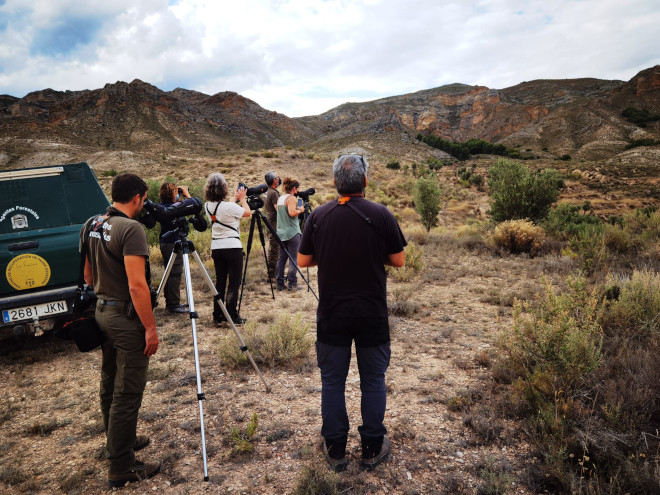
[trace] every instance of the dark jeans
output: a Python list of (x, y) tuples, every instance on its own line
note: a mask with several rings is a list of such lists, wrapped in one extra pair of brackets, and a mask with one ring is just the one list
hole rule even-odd
[[(268, 277), (272, 279), (276, 277), (276, 269), (279, 256), (279, 244), (277, 240), (273, 234), (266, 227), (268, 241), (267, 260), (267, 265)], [(276, 229), (276, 224), (272, 226)]]
[[(180, 252), (177, 256), (167, 281), (164, 288), (164, 292), (166, 307), (174, 308), (180, 306), (180, 287), (181, 277), (183, 270), (183, 257)], [(174, 248), (174, 244), (166, 243), (160, 243), (160, 250), (163, 257), (164, 266), (166, 269)]]
[[(317, 363), (321, 373), (322, 392), (321, 397), (322, 423), (321, 435), (326, 439), (326, 444), (333, 444), (338, 457), (342, 456), (349, 430), (349, 421), (346, 408), (345, 393), (345, 384), (349, 369), (351, 354), (351, 346), (333, 346), (316, 341)], [(390, 342), (374, 347), (365, 347), (356, 345), (356, 354), (360, 377), (362, 425), (358, 429), (363, 445), (371, 443), (380, 443), (387, 430), (383, 424), (386, 406), (386, 396), (385, 375), (390, 359)]]
[(144, 353), (145, 345), (145, 330), (138, 318), (128, 319), (125, 315), (125, 304), (121, 303), (113, 306), (103, 305), (98, 301), (96, 312), (96, 320), (106, 338), (102, 346), (102, 355), (100, 393), (101, 408), (107, 440), (106, 444), (111, 472), (122, 472), (128, 470), (136, 462), (133, 448), (135, 444), (138, 415), (146, 382), (149, 359)]
[[(216, 289), (220, 300), (224, 303), (230, 318), (235, 319), (239, 316), (237, 312), (238, 295), (241, 282), (243, 263), (243, 253), (242, 248), (232, 248), (230, 249), (218, 249), (212, 250), (212, 258), (214, 262), (216, 275)], [(213, 316), (215, 320), (224, 320), (225, 316), (216, 300), (214, 300), (214, 307)]]
[(289, 269), (287, 275), (288, 286), (293, 287), (297, 285), (297, 265), (290, 261), (286, 251), (296, 260), (297, 254), (301, 239), (301, 234), (296, 234), (293, 238), (282, 242), (286, 248), (287, 251), (280, 249), (277, 265), (277, 270), (276, 281), (278, 287), (284, 287), (285, 284), (284, 273), (287, 261), (289, 261)]

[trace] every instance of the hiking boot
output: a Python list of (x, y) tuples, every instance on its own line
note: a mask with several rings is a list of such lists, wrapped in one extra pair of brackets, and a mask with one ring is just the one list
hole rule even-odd
[(243, 318), (239, 316), (235, 316), (237, 317), (232, 317), (232, 322), (236, 325), (241, 325), (247, 322), (246, 318)]
[(180, 305), (176, 306), (170, 306), (166, 307), (167, 312), (170, 314), (180, 314), (189, 313), (188, 305)]
[(290, 292), (295, 292), (303, 290), (303, 287), (298, 285), (291, 285), (286, 289)]
[(363, 455), (361, 463), (361, 467), (370, 471), (374, 469), (378, 465), (383, 462), (388, 460), (390, 456), (391, 450), (390, 439), (384, 435), (381, 448), (379, 452), (369, 457), (365, 457), (363, 451)]
[(133, 448), (134, 452), (136, 452), (144, 448), (150, 444), (150, 438), (146, 435), (137, 435), (135, 444)]
[(141, 481), (151, 477), (158, 473), (161, 467), (161, 461), (149, 462), (136, 461), (133, 467), (123, 472), (117, 473), (109, 472), (108, 477), (108, 483), (111, 488), (120, 488), (129, 482)]
[(285, 286), (281, 285), (277, 285), (276, 290), (279, 291), (283, 291), (287, 288)]
[(331, 470), (335, 472), (341, 472), (346, 470), (348, 464), (348, 460), (344, 452), (339, 459), (332, 457), (328, 451), (327, 446), (325, 440), (322, 440), (322, 451), (327, 462)]

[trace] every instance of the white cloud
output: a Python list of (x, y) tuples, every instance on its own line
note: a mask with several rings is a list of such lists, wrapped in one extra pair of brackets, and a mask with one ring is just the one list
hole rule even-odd
[(21, 96), (36, 89), (93, 89), (118, 80), (129, 81), (138, 78), (167, 90), (183, 87), (211, 94), (232, 90), (252, 99), (264, 107), (291, 116), (318, 114), (346, 101), (363, 101), (425, 89), (455, 82), (501, 88), (537, 78), (595, 77), (605, 79), (628, 79), (642, 69), (660, 63), (655, 41), (660, 35), (660, 2), (656, 0), (559, 0), (553, 3), (530, 0), (472, 0), (463, 2), (408, 0), (373, 0), (360, 2), (344, 0), (252, 0), (248, 2), (216, 2), (211, 0), (147, 1), (7, 0), (0, 7), (0, 92)]

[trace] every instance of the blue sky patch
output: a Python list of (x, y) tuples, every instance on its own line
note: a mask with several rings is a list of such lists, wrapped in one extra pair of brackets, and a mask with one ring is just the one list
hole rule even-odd
[(94, 41), (103, 24), (101, 18), (83, 18), (74, 16), (61, 18), (50, 25), (48, 28), (37, 31), (32, 43), (31, 50), (32, 54), (55, 57), (68, 55), (80, 48), (89, 44)]

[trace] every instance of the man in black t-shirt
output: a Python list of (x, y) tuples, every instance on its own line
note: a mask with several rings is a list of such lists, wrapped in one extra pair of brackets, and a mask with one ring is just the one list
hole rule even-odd
[(348, 462), (345, 452), (349, 426), (345, 400), (345, 383), (349, 368), (352, 343), (354, 339), (360, 376), (362, 424), (358, 429), (362, 446), (362, 466), (370, 470), (390, 456), (390, 443), (383, 423), (386, 405), (385, 373), (389, 364), (390, 352), (385, 265), (400, 267), (404, 265), (406, 241), (394, 217), (386, 207), (363, 199), (368, 165), (361, 155), (342, 155), (334, 162), (334, 181), (341, 198), (316, 208), (307, 218), (297, 258), (299, 267), (318, 266), (319, 303), (317, 311), (317, 362), (321, 371), (322, 391), (322, 421), (323, 451), (330, 466), (336, 471), (344, 470)]

